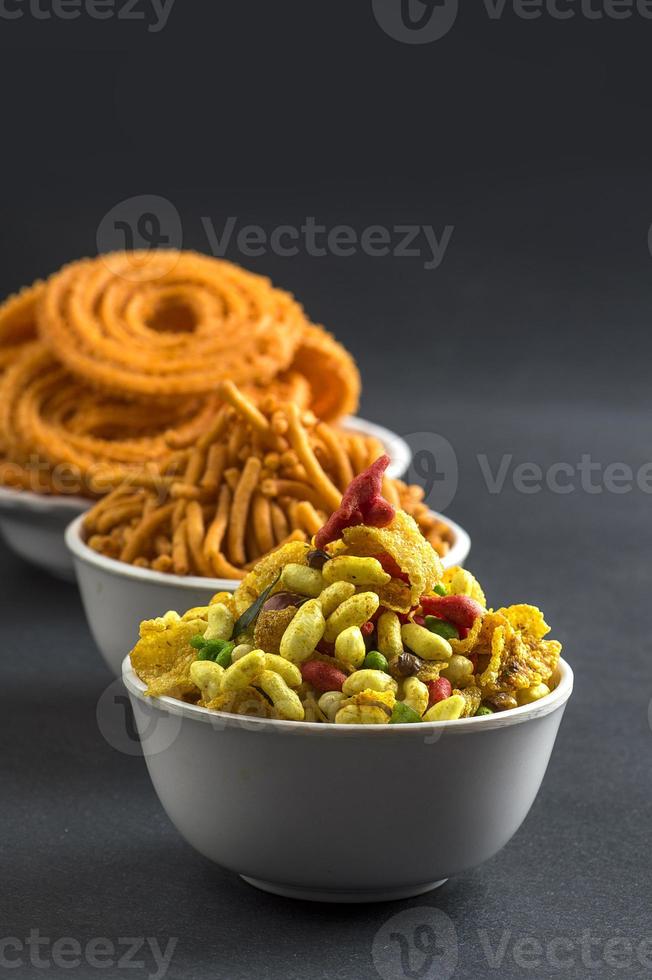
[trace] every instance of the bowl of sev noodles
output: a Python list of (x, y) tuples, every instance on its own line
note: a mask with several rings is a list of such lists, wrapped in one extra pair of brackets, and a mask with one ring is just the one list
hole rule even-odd
[[(351, 428), (329, 426), (290, 402), (269, 400), (259, 408), (232, 383), (224, 381), (218, 389), (223, 402), (215, 427), (195, 444), (183, 462), (155, 474), (147, 487), (144, 473), (140, 485), (128, 484), (117, 488), (70, 524), (66, 533), (91, 631), (109, 667), (118, 675), (125, 650), (132, 644), (140, 622), (174, 608), (206, 605), (218, 591), (234, 591), (249, 569), (262, 557), (290, 540), (309, 541), (338, 505), (349, 481), (385, 450), (377, 435), (363, 435), (364, 421), (350, 420)], [(466, 531), (427, 508), (421, 489), (387, 475), (383, 486), (386, 495), (413, 515), (423, 533), (447, 564), (463, 562), (471, 546)]]

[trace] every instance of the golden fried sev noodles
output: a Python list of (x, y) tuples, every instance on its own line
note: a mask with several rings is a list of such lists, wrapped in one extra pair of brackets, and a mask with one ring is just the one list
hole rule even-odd
[[(301, 411), (296, 405), (266, 397), (258, 406), (233, 384), (223, 383), (217, 390), (223, 401), (208, 429), (212, 442), (200, 439), (181, 461), (173, 458), (174, 472), (163, 463), (157, 486), (135, 485), (119, 487), (86, 514), (84, 532), (90, 546), (103, 554), (164, 572), (241, 579), (258, 560), (291, 541), (307, 549), (312, 536), (339, 504), (350, 477), (366, 469), (370, 453), (377, 451), (377, 441), (357, 433), (346, 433), (317, 420), (311, 412)], [(412, 514), (422, 534), (439, 554), (447, 553), (452, 536), (446, 525), (431, 521), (420, 494), (396, 479), (387, 481), (393, 496)], [(428, 545), (419, 537), (419, 549)], [(434, 566), (439, 560), (431, 553)]]

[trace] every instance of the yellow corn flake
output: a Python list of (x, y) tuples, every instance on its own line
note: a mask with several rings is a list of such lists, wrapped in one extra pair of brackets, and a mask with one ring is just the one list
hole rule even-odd
[(492, 640), (492, 650), (489, 663), (477, 682), (485, 693), (496, 693), (513, 694), (549, 680), (557, 667), (562, 646), (556, 641), (551, 641), (531, 639), (518, 632), (514, 632), (509, 626), (496, 627)]
[(505, 648), (505, 635), (506, 631), (504, 626), (497, 626), (494, 630), (491, 639), (491, 653), (490, 660), (486, 668), (479, 677), (479, 682), (482, 687), (488, 687), (493, 688), (496, 683), (499, 671), (500, 671)]
[(208, 621), (208, 606), (201, 607), (194, 607), (190, 609), (181, 616), (181, 621), (198, 620)]
[(480, 630), (478, 636), (476, 646), (473, 651), (482, 654), (490, 654), (492, 651), (492, 642), (495, 631), (501, 626), (504, 631), (504, 635), (511, 635), (513, 632), (511, 625), (503, 614), (490, 611), (482, 617)]
[(254, 687), (248, 686), (238, 690), (221, 693), (215, 698), (208, 702), (199, 702), (201, 706), (218, 711), (222, 711), (235, 714), (253, 716), (263, 718), (273, 718), (277, 717), (276, 711), (264, 695)]
[(363, 557), (388, 553), (409, 578), (409, 585), (397, 579), (375, 589), (383, 605), (392, 610), (405, 613), (418, 604), (419, 597), (430, 592), (443, 576), (443, 567), (440, 559), (430, 544), (422, 535), (418, 526), (412, 517), (399, 510), (390, 524), (382, 529), (361, 525), (343, 529), (343, 540), (346, 546), (346, 553)]
[(139, 640), (131, 652), (131, 660), (133, 668), (141, 679), (146, 680), (163, 674), (173, 668), (178, 658), (190, 651), (195, 652), (189, 644), (192, 637), (198, 634), (203, 635), (208, 624), (203, 620), (180, 620), (168, 623), (163, 629), (151, 629), (152, 620), (141, 623), (141, 632)]
[(479, 583), (473, 574), (460, 566), (454, 566), (444, 570), (443, 581), (449, 594), (460, 594), (469, 596), (480, 604), (481, 606), (486, 607), (486, 597)]
[(537, 640), (528, 642), (528, 655), (529, 661), (536, 669), (540, 675), (543, 682), (547, 682), (557, 669), (562, 648), (562, 644), (554, 640)]
[(541, 682), (541, 677), (536, 668), (536, 664), (531, 662), (528, 648), (522, 637), (517, 633), (511, 637), (505, 646), (502, 665), (496, 679), (495, 686), (497, 690), (508, 692), (526, 689), (533, 685)]
[(219, 604), (226, 606), (233, 615), (236, 616), (236, 611), (234, 597), (233, 593), (224, 591), (215, 594), (210, 601), (210, 605)]
[(450, 666), (449, 660), (443, 661), (422, 661), (421, 666), (416, 675), (418, 679), (424, 683), (431, 681), (438, 680), (443, 670)]
[(190, 667), (197, 655), (195, 650), (190, 645), (190, 640), (197, 635), (203, 635), (207, 627), (206, 621), (202, 619), (174, 619), (168, 614), (159, 620), (144, 621), (141, 625), (139, 640), (131, 652), (131, 662), (136, 673), (147, 686), (146, 693), (151, 696), (161, 696), (166, 695), (185, 699), (192, 695), (196, 696), (198, 690), (190, 678)]
[(162, 616), (147, 620), (142, 621), (139, 628), (139, 634), (141, 637), (148, 633), (163, 632), (170, 626), (181, 621), (181, 618), (177, 612), (173, 611), (168, 611)]
[[(146, 694), (152, 697), (168, 696), (184, 700), (188, 699), (192, 695), (196, 697), (198, 689), (190, 677), (190, 668), (196, 657), (196, 653), (193, 649), (192, 652), (183, 654), (178, 657), (170, 669), (149, 679)], [(144, 680), (143, 676), (139, 675)]]
[(538, 640), (542, 639), (550, 632), (550, 628), (544, 619), (543, 613), (536, 607), (524, 604), (520, 604), (499, 609), (496, 614), (504, 616), (513, 628), (526, 636)]
[(450, 639), (449, 642), (454, 654), (465, 655), (473, 651), (477, 644), (482, 629), (483, 621), (483, 617), (477, 617), (474, 621), (473, 625), (470, 629), (466, 639)]
[(282, 568), (289, 564), (306, 564), (311, 545), (301, 541), (291, 541), (260, 559), (253, 569), (243, 579), (232, 598), (235, 606), (234, 613), (239, 616), (257, 598), (260, 593), (273, 584)]
[(382, 692), (370, 689), (366, 689), (346, 700), (343, 704), (353, 704), (359, 707), (374, 707), (381, 708), (390, 717), (393, 711), (396, 700), (394, 692), (390, 690)]
[(240, 586), (233, 595), (234, 611), (234, 615), (238, 618), (248, 609), (257, 598), (258, 594), (253, 588), (244, 588)]
[(482, 691), (474, 684), (460, 690), (456, 689), (453, 690), (453, 695), (459, 695), (465, 700), (465, 707), (462, 713), (461, 717), (465, 718), (474, 716), (479, 708), (482, 701)]

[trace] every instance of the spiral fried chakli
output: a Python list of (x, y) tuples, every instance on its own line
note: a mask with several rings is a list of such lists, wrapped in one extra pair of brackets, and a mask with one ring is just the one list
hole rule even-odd
[(0, 373), (13, 363), (25, 345), (36, 337), (36, 307), (44, 288), (42, 282), (38, 282), (7, 298), (0, 307)]
[(154, 484), (158, 471), (170, 466), (175, 456), (203, 434), (215, 418), (217, 398), (194, 399), (179, 407), (130, 403), (101, 393), (80, 383), (57, 363), (50, 352), (41, 342), (36, 341), (26, 345), (0, 381), (0, 449), (10, 461), (0, 473), (8, 482), (38, 491), (92, 495), (109, 490), (111, 486), (133, 477), (144, 479), (148, 463)]
[(38, 312), (39, 335), (69, 371), (89, 383), (110, 392), (141, 399), (173, 400), (186, 395), (199, 396), (214, 391), (219, 382), (227, 378), (239, 384), (263, 385), (288, 368), (308, 323), (302, 309), (290, 294), (273, 287), (267, 279), (244, 270), (228, 262), (190, 252), (175, 252), (176, 262), (170, 263), (171, 252), (116, 253), (72, 263), (48, 280)]
[(291, 365), (291, 370), (299, 373), (309, 382), (312, 394), (310, 406), (315, 415), (326, 421), (333, 421), (345, 415), (354, 413), (357, 409), (361, 387), (360, 376), (354, 360), (345, 348), (329, 333), (320, 326), (309, 324), (303, 330), (300, 342)]

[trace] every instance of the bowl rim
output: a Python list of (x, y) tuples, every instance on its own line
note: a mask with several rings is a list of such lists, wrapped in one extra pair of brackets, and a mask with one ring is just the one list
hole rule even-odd
[(95, 501), (89, 498), (73, 495), (39, 494), (33, 491), (8, 486), (0, 485), (0, 518), (3, 511), (19, 510), (20, 509), (42, 513), (53, 511), (63, 511), (67, 510), (80, 512), (84, 512), (92, 507)]
[[(139, 567), (102, 555), (87, 545), (82, 536), (82, 526), (85, 515), (83, 511), (69, 523), (64, 532), (64, 538), (67, 549), (77, 560), (100, 569), (106, 573), (117, 577), (188, 590), (196, 590), (200, 588), (215, 592), (224, 591), (234, 591), (241, 583), (241, 579), (227, 579), (197, 576), (182, 576)], [(471, 541), (469, 534), (461, 527), (446, 516), (433, 511), (434, 515), (445, 522), (451, 529), (455, 537), (453, 545), (445, 557), (448, 566), (463, 564), (470, 551)]]
[(503, 729), (544, 717), (564, 706), (570, 697), (573, 689), (574, 675), (571, 666), (561, 657), (557, 670), (557, 684), (550, 694), (536, 702), (492, 715), (445, 721), (376, 726), (370, 725), (337, 725), (333, 723), (300, 722), (235, 715), (186, 703), (167, 696), (149, 697), (145, 694), (146, 686), (136, 674), (128, 654), (122, 662), (122, 680), (130, 695), (147, 705), (154, 706), (166, 714), (213, 725), (214, 729), (237, 728), (274, 732), (343, 737), (365, 733), (375, 738), (395, 735), (427, 738), (429, 734), (477, 734), (483, 731)]

